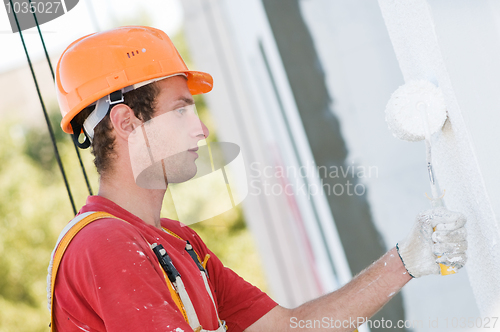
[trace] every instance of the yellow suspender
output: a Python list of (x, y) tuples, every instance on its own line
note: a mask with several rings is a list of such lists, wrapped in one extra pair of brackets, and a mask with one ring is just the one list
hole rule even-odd
[(180, 298), (179, 294), (177, 292), (174, 288), (170, 280), (164, 270), (160, 264), (160, 268), (162, 271), (166, 282), (172, 298), (179, 309), (184, 318), (185, 321), (189, 324), (188, 316)]
[[(113, 218), (127, 222), (124, 220), (105, 212), (94, 212), (77, 222), (74, 226), (70, 228), (60, 241), (54, 252), (52, 264), (50, 285), (51, 299), (50, 303), (51, 319), (50, 327), (52, 332), (56, 332), (56, 329), (54, 319), (54, 295), (55, 283), (57, 272), (63, 256), (67, 248), (72, 240), (80, 230), (93, 221), (104, 218)], [(160, 267), (163, 273), (172, 298), (182, 314), (186, 322), (189, 323), (185, 309), (179, 296), (173, 287), (169, 279), (161, 266)], [(169, 230), (165, 229), (169, 233), (180, 239), (183, 239)]]
[(50, 322), (51, 331), (56, 332), (56, 329), (54, 319), (54, 289), (57, 272), (61, 261), (64, 254), (69, 244), (76, 234), (84, 227), (90, 223), (98, 219), (109, 217), (114, 218), (113, 216), (107, 213), (103, 212), (95, 212), (86, 217), (73, 226), (64, 236), (59, 243), (55, 251), (53, 259), (51, 277), (51, 301), (50, 305), (51, 309), (51, 324)]

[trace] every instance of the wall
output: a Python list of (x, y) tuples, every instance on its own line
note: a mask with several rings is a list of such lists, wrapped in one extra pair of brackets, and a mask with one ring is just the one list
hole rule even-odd
[(476, 301), (482, 315), (487, 316), (499, 313), (500, 284), (498, 277), (500, 268), (498, 264), (499, 254), (497, 245), (499, 238), (498, 223), (495, 213), (498, 209), (498, 179), (499, 153), (494, 144), (499, 139), (495, 124), (499, 118), (494, 110), (498, 108), (499, 65), (498, 60), (499, 49), (498, 34), (495, 26), (498, 22), (492, 13), (497, 12), (498, 6), (491, 6), (489, 1), (435, 1), (413, 0), (401, 5), (395, 1), (379, 0), (380, 4), (405, 80), (420, 79), (432, 80), (440, 86), (445, 96), (449, 119), (440, 134), (435, 136), (435, 157), (436, 171), (441, 187), (448, 189), (444, 200), (449, 208), (463, 212), (467, 216), (469, 241), (467, 270)]
[[(384, 110), (391, 93), (404, 82), (381, 12), (376, 3), (367, 4), (363, 1), (322, 1), (302, 1), (303, 13), (316, 40), (316, 45), (327, 75), (327, 79), (335, 104), (334, 111), (341, 120), (343, 133), (349, 148), (349, 157), (357, 164), (377, 167), (379, 174), (364, 179), (369, 191), (372, 214), (388, 248), (406, 236), (417, 213), (430, 207), (423, 193), (430, 191), (425, 166), (425, 148), (423, 142), (413, 143), (400, 141), (393, 137), (385, 122)], [(477, 311), (466, 273), (461, 273), (450, 278), (430, 277), (414, 280), (403, 289), (407, 320), (425, 320), (425, 326), (415, 331), (427, 331), (429, 318), (440, 318), (440, 322), (448, 317), (473, 315)]]

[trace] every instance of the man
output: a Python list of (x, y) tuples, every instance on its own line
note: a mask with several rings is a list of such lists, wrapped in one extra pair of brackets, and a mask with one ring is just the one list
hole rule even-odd
[[(343, 323), (338, 331), (353, 331), (359, 322), (358, 317), (370, 317), (386, 303), (413, 277), (440, 273), (439, 261), (457, 270), (465, 264), (467, 243), (463, 216), (440, 207), (420, 215), (407, 240), (391, 250), (339, 290), (293, 309), (283, 308), (223, 265), (192, 230), (175, 221), (159, 218), (165, 190), (169, 183), (187, 181), (196, 174), (197, 142), (208, 136), (208, 130), (196, 117), (192, 95), (209, 92), (212, 87), (212, 77), (205, 73), (189, 71), (172, 43), (162, 31), (147, 27), (124, 27), (80, 38), (65, 50), (58, 63), (56, 84), (63, 117), (62, 128), (73, 136), (80, 147), (88, 147), (91, 143), (100, 180), (99, 194), (89, 198), (72, 225), (84, 220), (90, 220), (87, 226), (70, 228), (71, 239), (63, 238), (56, 251), (51, 275), (53, 328), (62, 331), (224, 331), (226, 323), (230, 331), (285, 331), (293, 328), (292, 322), (332, 317)], [(83, 143), (77, 139), (82, 131), (85, 136)], [(62, 257), (62, 246), (67, 248)]]

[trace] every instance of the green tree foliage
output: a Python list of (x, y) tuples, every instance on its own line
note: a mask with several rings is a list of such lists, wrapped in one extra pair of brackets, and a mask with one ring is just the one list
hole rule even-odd
[(0, 132), (0, 196), (0, 331), (46, 331), (49, 320), (45, 297), (47, 266), (51, 251), (60, 230), (72, 215), (68, 199), (57, 171), (53, 152), (40, 145), (48, 140), (42, 133), (43, 128), (26, 128), (22, 124), (2, 121)]

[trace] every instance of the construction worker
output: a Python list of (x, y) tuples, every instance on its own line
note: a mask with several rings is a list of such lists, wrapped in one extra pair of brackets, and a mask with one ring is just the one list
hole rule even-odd
[(226, 331), (283, 331), (305, 326), (298, 323), (333, 317), (338, 331), (353, 331), (360, 323), (359, 318), (371, 317), (411, 279), (440, 272), (440, 262), (456, 270), (465, 264), (467, 247), (464, 216), (441, 208), (432, 209), (418, 216), (410, 235), (341, 289), (293, 309), (284, 309), (262, 292), (225, 267), (193, 230), (176, 221), (159, 217), (166, 187), (170, 183), (187, 181), (196, 174), (197, 143), (208, 136), (208, 130), (196, 115), (192, 95), (209, 92), (214, 84), (209, 74), (189, 70), (166, 34), (154, 28), (129, 26), (90, 35), (75, 41), (63, 53), (57, 65), (56, 88), (63, 118), (61, 124), (64, 131), (71, 134), (82, 149), (91, 146), (100, 180), (98, 195), (89, 197), (77, 216), (63, 231), (54, 251), (49, 269), (49, 304), (52, 330), (63, 331)]

